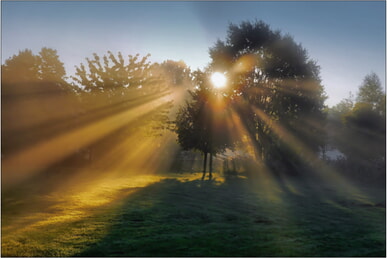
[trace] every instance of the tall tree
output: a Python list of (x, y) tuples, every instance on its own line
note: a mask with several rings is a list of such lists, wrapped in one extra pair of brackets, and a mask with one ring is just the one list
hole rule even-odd
[(64, 82), (66, 73), (65, 70), (64, 65), (59, 59), (59, 57), (56, 50), (49, 48), (43, 47), (39, 53), (38, 59), (39, 69), (39, 75), (40, 79), (44, 81), (55, 82)]
[(358, 128), (370, 130), (370, 131), (383, 132), (385, 131), (385, 120), (373, 107), (370, 103), (362, 102), (358, 102), (351, 111), (344, 115), (344, 120), (346, 124), (350, 126), (354, 126)]
[(203, 174), (202, 179), (204, 179), (206, 172), (208, 153), (210, 156), (209, 173), (209, 177), (212, 178), (212, 164), (213, 156), (224, 151), (234, 145), (228, 132), (227, 121), (228, 113), (227, 108), (224, 104), (224, 96), (216, 94), (212, 89), (209, 82), (209, 72), (195, 71), (197, 87), (196, 91), (189, 91), (192, 100), (186, 102), (186, 104), (179, 109), (176, 120), (176, 131), (178, 135), (178, 141), (184, 150), (196, 150), (202, 152), (204, 158), (203, 163)]
[(385, 116), (385, 94), (383, 91), (379, 77), (374, 73), (369, 73), (371, 74), (366, 75), (360, 87), (359, 86), (359, 91), (357, 97), (357, 102), (359, 102), (368, 103), (372, 108), (373, 109), (380, 113), (380, 114)]
[(386, 125), (385, 118), (385, 94), (381, 88), (380, 79), (373, 73), (366, 76), (360, 86), (356, 98), (351, 97), (343, 100), (338, 104), (330, 109), (330, 118), (328, 122), (329, 127), (330, 143), (335, 147), (345, 154), (345, 159), (337, 161), (335, 165), (339, 166), (339, 170), (351, 178), (360, 180), (362, 183), (366, 182), (379, 183), (385, 180), (385, 174), (386, 140), (385, 129)]
[(371, 131), (385, 133), (385, 105), (386, 95), (383, 91), (379, 77), (374, 73), (366, 75), (362, 83), (359, 88), (359, 91), (357, 95), (357, 102), (350, 111), (343, 115), (343, 118), (346, 125), (353, 126)]
[(317, 151), (323, 143), (323, 133), (321, 124), (325, 118), (323, 111), (325, 98), (324, 90), (319, 77), (319, 68), (315, 62), (309, 58), (307, 52), (301, 45), (296, 43), (290, 35), (283, 35), (278, 31), (272, 31), (268, 25), (260, 20), (253, 22), (243, 22), (238, 25), (230, 24), (225, 42), (220, 40), (209, 50), (212, 61), (211, 66), (213, 70), (225, 71), (229, 78), (229, 88), (227, 93), (235, 102), (234, 108), (239, 111), (240, 116), (255, 143), (257, 157), (268, 162), (287, 159), (290, 155), (282, 152), (291, 147), (286, 137), (280, 134), (275, 125), (280, 125), (293, 135), (298, 136), (312, 150)]

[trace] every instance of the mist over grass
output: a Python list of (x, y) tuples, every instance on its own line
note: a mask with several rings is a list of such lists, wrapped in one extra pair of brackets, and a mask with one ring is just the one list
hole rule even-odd
[(284, 176), (270, 178), (258, 173), (252, 178), (245, 173), (224, 177), (216, 172), (214, 181), (200, 180), (200, 173), (185, 173), (181, 174), (161, 172), (157, 175), (122, 177), (109, 180), (93, 181), (80, 188), (70, 187), (58, 191), (44, 192), (38, 187), (19, 188), (3, 197), (2, 244), (2, 255), (7, 256), (383, 256), (385, 252), (385, 203), (384, 188), (359, 187), (357, 192), (352, 192), (333, 181), (322, 181), (312, 177), (301, 178)]
[[(182, 61), (167, 60), (162, 63), (151, 63), (148, 56), (115, 54), (110, 51), (101, 56), (96, 53), (78, 66), (70, 83), (56, 50), (44, 47), (38, 55), (27, 49), (7, 60), (2, 67), (2, 247), (3, 256), (300, 256), (384, 256), (386, 251), (385, 196), (385, 94), (375, 73), (367, 76), (356, 99), (347, 99), (333, 108), (327, 108), (325, 92), (319, 73), (320, 67), (290, 35), (274, 30), (265, 22), (255, 21), (229, 25), (227, 37), (224, 41), (219, 40), (209, 51), (212, 61), (205, 69), (193, 71)], [(329, 156), (329, 152), (341, 153), (340, 158)]]

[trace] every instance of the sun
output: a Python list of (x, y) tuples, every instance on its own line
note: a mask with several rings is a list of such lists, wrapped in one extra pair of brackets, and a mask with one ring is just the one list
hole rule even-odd
[(226, 84), (226, 80), (227, 82), (225, 75), (219, 72), (216, 72), (211, 75), (211, 81), (213, 84), (215, 88), (223, 88)]

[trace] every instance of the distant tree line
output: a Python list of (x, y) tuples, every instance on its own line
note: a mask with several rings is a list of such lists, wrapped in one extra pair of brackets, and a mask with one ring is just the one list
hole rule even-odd
[(330, 162), (338, 167), (338, 169), (351, 178), (362, 181), (379, 182), (385, 182), (385, 172), (386, 140), (385, 136), (386, 128), (386, 95), (383, 89), (379, 78), (374, 72), (366, 75), (355, 97), (351, 92), (349, 97), (344, 99), (336, 105), (327, 110), (328, 114), (328, 121), (326, 130), (329, 132), (329, 138), (326, 144), (338, 149), (346, 156)]
[[(289, 35), (271, 29), (269, 25), (261, 21), (229, 24), (226, 39), (217, 41), (209, 50), (211, 61), (205, 69), (193, 71), (182, 61), (167, 60), (161, 63), (151, 63), (148, 56), (115, 54), (110, 51), (101, 56), (95, 53), (77, 67), (74, 75), (67, 77), (63, 64), (60, 60), (56, 50), (44, 47), (37, 55), (26, 49), (6, 60), (2, 68), (2, 155), (6, 156), (51, 137), (100, 120), (117, 113), (137, 107), (168, 94), (179, 87), (189, 90), (189, 98), (180, 107), (173, 122), (168, 114), (173, 103), (166, 103), (122, 129), (116, 130), (102, 140), (86, 146), (72, 156), (70, 160), (92, 161), (102, 156), (109, 142), (118, 141), (139, 130), (147, 131), (151, 135), (159, 135), (162, 130), (173, 130), (182, 149), (198, 151), (203, 154), (203, 180), (206, 174), (209, 159), (209, 178), (213, 172), (213, 157), (231, 148), (247, 152), (251, 149), (255, 160), (271, 169), (273, 173), (295, 173), (311, 165), (320, 155), (344, 173), (360, 178), (371, 175), (376, 181), (385, 176), (385, 93), (376, 74), (372, 73), (365, 77), (356, 97), (351, 96), (330, 109), (323, 104), (327, 98), (321, 83), (319, 66), (308, 54), (306, 50)], [(227, 76), (227, 86), (221, 89), (214, 88), (210, 78), (215, 71)], [(345, 154), (345, 159), (331, 161), (324, 154), (327, 148), (336, 148)]]
[[(142, 57), (138, 54), (125, 57), (120, 53), (114, 54), (109, 51), (104, 55), (93, 54), (92, 58), (86, 58), (86, 62), (76, 66), (76, 71), (73, 76), (67, 77), (64, 66), (60, 59), (56, 50), (44, 47), (36, 56), (29, 48), (6, 60), (2, 67), (2, 156), (5, 157), (35, 144), (99, 120), (109, 116), (151, 101), (169, 93), (175, 87), (190, 87), (191, 79), (191, 69), (182, 61), (174, 61), (170, 60), (160, 63), (151, 63), (148, 55)], [(172, 103), (166, 103), (161, 107), (127, 127), (126, 133), (142, 130), (150, 135), (159, 135), (167, 128), (171, 127), (167, 111), (172, 108)], [(102, 153), (104, 148), (99, 142), (78, 150), (67, 164), (79, 159), (83, 162), (90, 162), (97, 158), (95, 153)], [(120, 132), (116, 132), (106, 138), (111, 140)]]

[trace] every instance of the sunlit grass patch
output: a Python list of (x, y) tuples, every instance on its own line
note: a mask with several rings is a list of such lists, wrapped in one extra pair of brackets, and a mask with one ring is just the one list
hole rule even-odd
[[(83, 185), (83, 187), (76, 187), (61, 191), (45, 195), (36, 196), (30, 200), (31, 206), (21, 206), (23, 210), (18, 210), (11, 206), (3, 206), (3, 208), (14, 208), (14, 210), (3, 210), (2, 223), (2, 255), (7, 256), (71, 256), (80, 251), (86, 246), (98, 241), (108, 233), (110, 225), (115, 219), (116, 213), (116, 209), (120, 204), (120, 200), (127, 197), (138, 189), (152, 183), (157, 182), (164, 177), (149, 175), (145, 175), (136, 177), (115, 179), (108, 179)], [(50, 204), (47, 206), (42, 206), (42, 209), (35, 209), (34, 205), (38, 206), (45, 202)]]
[[(87, 256), (228, 256), (317, 256), (325, 255), (332, 256), (352, 256), (352, 254), (380, 254), (384, 252), (384, 210), (362, 210), (361, 206), (343, 210), (315, 198), (311, 189), (304, 189), (305, 197), (297, 195), (280, 195), (284, 200), (280, 203), (274, 203), (260, 195), (255, 190), (248, 187), (248, 183), (244, 180), (229, 185), (204, 182), (198, 180), (183, 182), (176, 180), (167, 180), (150, 186), (136, 194), (121, 210), (121, 216), (108, 235), (100, 242), (92, 246), (80, 254)], [(368, 214), (376, 219), (372, 221), (363, 218)], [(142, 204), (150, 200), (154, 203), (151, 207)], [(126, 239), (117, 243), (115, 239)]]
[[(11, 230), (12, 223), (22, 222), (34, 214), (18, 214), (18, 220), (7, 219), (3, 224), (2, 251), (3, 256), (212, 256), (358, 256), (383, 255), (385, 251), (385, 207), (378, 204), (384, 199), (382, 191), (363, 189), (371, 194), (367, 197), (346, 195), (341, 192), (336, 192), (334, 187), (322, 186), (320, 182), (307, 181), (296, 178), (287, 178), (281, 182), (272, 181), (279, 201), (273, 202), (266, 195), (271, 188), (260, 188), (261, 184), (268, 183), (239, 177), (214, 181), (200, 180), (200, 173), (175, 174), (165, 173), (161, 176), (153, 175), (114, 180), (113, 178), (91, 184), (96, 187), (75, 188), (68, 191), (69, 195), (61, 199), (57, 196), (59, 202), (35, 213), (36, 217), (45, 215), (42, 220), (29, 224), (24, 221), (26, 226), (19, 231)], [(101, 203), (90, 201), (94, 195), (96, 199), (101, 198)], [(83, 213), (76, 216), (76, 211)], [(284, 187), (288, 183), (292, 187)], [(71, 217), (59, 217), (67, 215)]]

